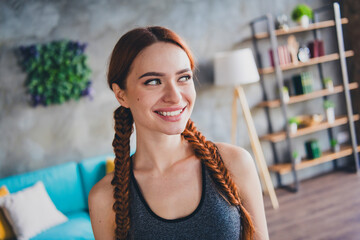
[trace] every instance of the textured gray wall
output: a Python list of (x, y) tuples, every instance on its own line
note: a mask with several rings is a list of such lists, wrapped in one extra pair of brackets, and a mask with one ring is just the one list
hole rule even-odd
[[(38, 0), (14, 1), (0, 1), (0, 177), (28, 171), (72, 160), (77, 161), (87, 157), (112, 153), (111, 145), (113, 134), (112, 113), (117, 106), (117, 102), (106, 84), (106, 75), (108, 58), (114, 45), (120, 36), (133, 27), (151, 25), (161, 25), (173, 29), (187, 41), (194, 53), (198, 64), (197, 75), (201, 85), (197, 86), (198, 97), (192, 118), (207, 138), (214, 141), (230, 142), (230, 133), (232, 88), (215, 88), (212, 84), (213, 79), (212, 60), (216, 52), (251, 46), (251, 42), (243, 40), (250, 36), (249, 21), (266, 13), (289, 13), (297, 3), (304, 2), (315, 8), (329, 2), (324, 0), (309, 1), (289, 0), (255, 0), (251, 1), (239, 0), (174, 0), (170, 1), (162, 0), (149, 1), (141, 0), (71, 1), (67, 0), (53, 1)], [(65, 38), (88, 43), (87, 53), (92, 73), (93, 86), (96, 92), (94, 100), (84, 99), (73, 101), (57, 106), (33, 108), (27, 104), (28, 97), (23, 86), (25, 75), (18, 66), (13, 51), (18, 46)], [(252, 112), (259, 135), (265, 134), (267, 130), (264, 110), (253, 108)], [(251, 108), (262, 100), (259, 83), (246, 88), (246, 94)], [(239, 145), (251, 150), (245, 126), (240, 111)], [(265, 142), (263, 146), (269, 165), (273, 161), (269, 145)], [(295, 108), (296, 113), (313, 108), (309, 103)], [(281, 118), (280, 113), (275, 111), (275, 119), (282, 128), (284, 123)], [(304, 176), (312, 175), (309, 171)]]

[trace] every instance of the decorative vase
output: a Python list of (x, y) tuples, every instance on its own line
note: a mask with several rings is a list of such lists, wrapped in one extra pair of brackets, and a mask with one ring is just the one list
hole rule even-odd
[(294, 159), (295, 164), (300, 164), (301, 162), (301, 157), (299, 156)]
[(326, 111), (326, 115), (328, 123), (334, 123), (335, 119), (335, 117), (334, 108), (327, 108)]
[(334, 90), (334, 86), (332, 81), (328, 81), (328, 83), (327, 81), (325, 85), (326, 89), (327, 89), (331, 92), (335, 91)]
[(295, 134), (297, 131), (298, 126), (297, 123), (290, 123), (289, 126), (289, 130), (291, 134)]
[(340, 144), (335, 144), (337, 145), (332, 146), (332, 151), (335, 152), (339, 152), (340, 150)]
[(303, 15), (300, 19), (299, 21), (300, 25), (304, 28), (308, 28), (310, 23), (310, 19), (307, 15)]
[(282, 95), (284, 103), (288, 103), (290, 99), (289, 92), (284, 90), (282, 91)]

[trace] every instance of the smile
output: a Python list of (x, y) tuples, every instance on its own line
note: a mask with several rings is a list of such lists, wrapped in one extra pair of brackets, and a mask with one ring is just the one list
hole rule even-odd
[(162, 116), (168, 117), (169, 116), (171, 117), (180, 115), (184, 110), (187, 107), (183, 107), (185, 108), (174, 111), (154, 111), (158, 114)]

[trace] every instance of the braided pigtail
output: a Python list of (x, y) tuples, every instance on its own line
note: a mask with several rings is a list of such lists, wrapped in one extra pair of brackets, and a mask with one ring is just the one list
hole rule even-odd
[(182, 134), (185, 140), (187, 140), (191, 145), (195, 153), (196, 157), (202, 160), (209, 171), (212, 178), (216, 184), (218, 189), (221, 193), (231, 204), (240, 208), (241, 218), (241, 222), (243, 230), (242, 233), (242, 239), (250, 240), (253, 239), (254, 231), (254, 227), (252, 223), (250, 215), (247, 211), (243, 206), (238, 192), (235, 184), (231, 178), (229, 173), (225, 166), (221, 157), (215, 144), (210, 141), (207, 141), (203, 135), (197, 130), (193, 122), (189, 118), (186, 128)]
[(115, 136), (112, 144), (115, 152), (115, 165), (114, 176), (111, 183), (114, 187), (114, 195), (115, 203), (114, 201), (113, 209), (116, 215), (116, 220), (115, 239), (127, 239), (130, 226), (130, 217), (129, 213), (130, 205), (129, 187), (130, 179), (130, 136), (133, 130), (133, 119), (130, 109), (121, 106), (114, 111), (115, 127)]

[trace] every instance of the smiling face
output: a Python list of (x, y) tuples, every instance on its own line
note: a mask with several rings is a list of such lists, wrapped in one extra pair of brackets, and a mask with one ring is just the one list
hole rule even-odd
[(196, 96), (193, 80), (193, 75), (188, 57), (184, 50), (172, 43), (158, 42), (151, 45), (140, 52), (133, 62), (126, 80), (126, 89), (122, 90), (114, 83), (113, 89), (118, 100), (123, 107), (130, 108), (135, 122), (137, 132), (151, 131), (171, 135), (182, 133), (191, 114)]

